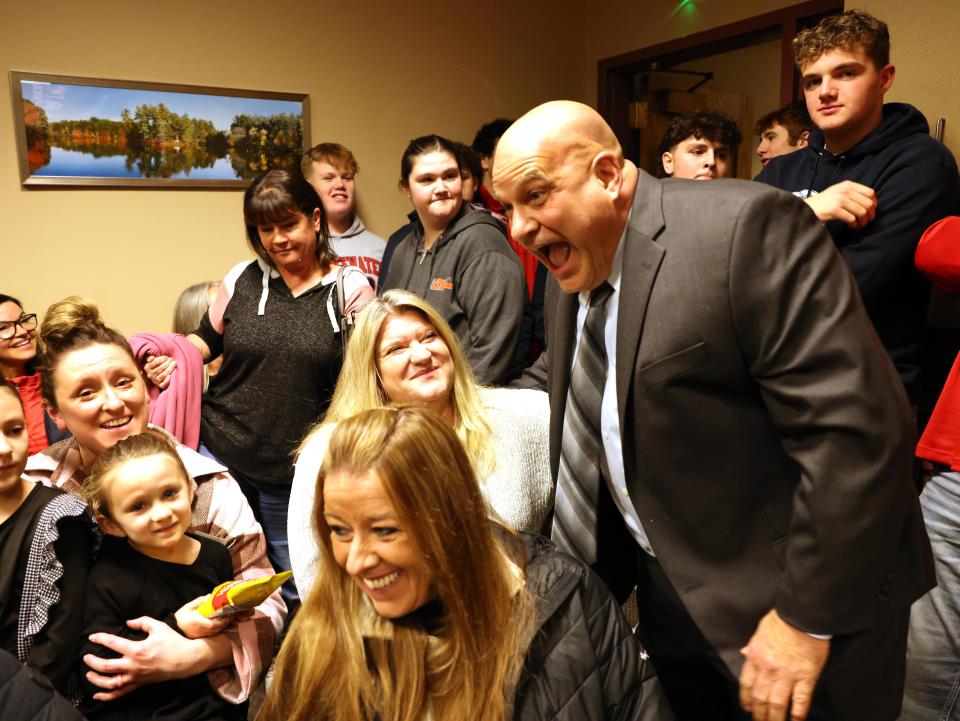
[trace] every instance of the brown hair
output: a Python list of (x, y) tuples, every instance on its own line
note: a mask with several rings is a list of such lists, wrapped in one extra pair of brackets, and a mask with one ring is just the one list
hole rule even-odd
[(179, 475), (189, 490), (192, 482), (191, 478), (175, 449), (168, 441), (148, 430), (147, 432), (130, 436), (120, 441), (100, 455), (92, 466), (88, 476), (80, 488), (79, 495), (90, 507), (95, 516), (111, 517), (107, 501), (109, 483), (118, 469), (129, 461), (156, 455), (160, 455), (173, 460)]
[(312, 178), (313, 162), (325, 162), (340, 170), (356, 175), (359, 171), (357, 162), (351, 151), (343, 145), (336, 143), (321, 143), (305, 151), (301, 161), (301, 166), (304, 176), (308, 179)]
[(409, 178), (418, 157), (433, 152), (440, 152), (449, 154), (457, 164), (459, 170), (460, 166), (456, 143), (444, 137), (434, 134), (416, 137), (410, 141), (403, 154), (401, 160), (400, 179), (399, 184), (401, 189), (409, 189)]
[[(450, 426), (430, 411), (409, 407), (373, 409), (341, 421), (333, 432), (318, 479), (312, 519), (318, 545), (318, 578), (291, 626), (278, 658), (276, 674), (259, 718), (265, 721), (369, 721), (419, 721), (429, 708), (433, 721), (504, 721), (509, 717), (513, 694), (534, 627), (534, 603), (524, 588), (517, 589), (521, 551), (508, 531), (496, 535), (485, 515), (485, 502), (468, 458)], [(397, 512), (400, 524), (431, 567), (435, 591), (442, 608), (439, 627), (432, 635), (408, 617), (396, 622), (378, 616), (354, 581), (334, 560), (330, 529), (324, 517), (324, 483), (332, 473), (369, 473), (379, 481)]]
[[(729, 148), (731, 153), (735, 154), (742, 138), (736, 122), (725, 114), (712, 110), (702, 110), (682, 113), (673, 118), (667, 128), (658, 148), (658, 159), (666, 152), (674, 152), (676, 146), (685, 140), (692, 137), (697, 139), (704, 138), (712, 143), (718, 143)], [(659, 170), (661, 177), (666, 177), (666, 172), (663, 167), (661, 158)]]
[(803, 99), (789, 103), (781, 108), (770, 112), (761, 117), (757, 122), (754, 129), (755, 135), (761, 135), (776, 124), (783, 126), (787, 131), (790, 144), (795, 146), (801, 138), (802, 132), (811, 132), (815, 128)]
[(52, 409), (58, 409), (54, 391), (56, 370), (63, 356), (74, 350), (96, 344), (113, 345), (123, 349), (136, 366), (136, 360), (130, 345), (121, 333), (105, 325), (95, 301), (78, 296), (70, 296), (51, 305), (46, 312), (38, 333), (39, 347), (37, 369), (41, 375), (41, 396)]
[(836, 49), (852, 49), (861, 47), (878, 70), (889, 64), (890, 40), (887, 24), (863, 10), (851, 9), (841, 14), (831, 15), (824, 18), (814, 27), (803, 30), (793, 39), (794, 56), (796, 65), (800, 69), (828, 51)]
[(330, 246), (326, 215), (321, 201), (315, 190), (299, 171), (293, 172), (277, 168), (255, 179), (244, 195), (244, 217), (248, 242), (253, 252), (271, 268), (276, 266), (260, 240), (258, 226), (265, 223), (283, 223), (301, 213), (311, 219), (315, 210), (319, 209), (321, 216), (320, 229), (317, 233), (316, 256), (320, 268), (325, 268), (337, 259)]
[(0, 377), (0, 389), (5, 389), (11, 392), (15, 396), (22, 409), (23, 405), (22, 399), (19, 394), (19, 391), (16, 385), (4, 378)]

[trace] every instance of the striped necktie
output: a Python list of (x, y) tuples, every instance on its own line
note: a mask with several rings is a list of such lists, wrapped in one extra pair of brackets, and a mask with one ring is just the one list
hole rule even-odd
[(581, 334), (575, 362), (572, 367), (563, 425), (552, 537), (558, 547), (592, 565), (597, 559), (597, 510), (601, 486), (604, 451), (601, 439), (601, 406), (608, 368), (604, 331), (606, 319), (605, 304), (614, 289), (605, 282), (591, 292), (588, 310)]

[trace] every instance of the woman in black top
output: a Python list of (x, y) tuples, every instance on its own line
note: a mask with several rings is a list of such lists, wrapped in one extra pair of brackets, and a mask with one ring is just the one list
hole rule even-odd
[[(238, 264), (226, 276), (215, 300), (196, 332), (187, 337), (200, 351), (205, 362), (223, 355), (223, 365), (204, 396), (201, 420), (201, 448), (225, 465), (243, 489), (266, 535), (270, 560), (277, 572), (290, 568), (286, 523), (292, 474), (291, 456), (311, 425), (322, 415), (330, 401), (342, 363), (341, 317), (355, 312), (374, 296), (364, 274), (355, 268), (339, 268), (329, 242), (323, 206), (313, 187), (300, 175), (275, 169), (255, 180), (244, 196), (244, 213), (248, 243), (259, 259)], [(292, 580), (283, 587), (288, 606), (297, 600)], [(154, 382), (160, 361), (147, 367)], [(344, 308), (339, 304), (338, 282), (343, 284)]]
[(84, 586), (94, 540), (94, 525), (84, 503), (58, 490), (42, 486), (22, 477), (27, 458), (27, 428), (22, 406), (16, 388), (6, 380), (0, 380), (0, 647), (43, 674), (64, 694), (75, 696), (78, 689), (70, 680), (72, 661), (82, 620)]

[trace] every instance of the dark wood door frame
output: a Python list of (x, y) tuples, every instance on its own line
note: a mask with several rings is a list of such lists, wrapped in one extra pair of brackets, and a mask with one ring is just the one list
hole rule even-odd
[(701, 32), (602, 60), (598, 64), (598, 110), (610, 124), (623, 145), (626, 157), (633, 157), (636, 151), (634, 135), (629, 125), (629, 107), (633, 97), (633, 80), (637, 73), (651, 68), (654, 63), (664, 68), (700, 58), (742, 48), (777, 37), (781, 39), (780, 88), (781, 105), (795, 99), (799, 78), (794, 66), (791, 41), (805, 20), (830, 13), (843, 10), (843, 0), (808, 0), (801, 3)]

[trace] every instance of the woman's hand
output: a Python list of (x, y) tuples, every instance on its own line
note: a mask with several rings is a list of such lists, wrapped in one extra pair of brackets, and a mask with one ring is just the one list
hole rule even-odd
[(185, 636), (190, 639), (204, 638), (218, 634), (230, 623), (231, 619), (227, 616), (216, 618), (208, 618), (200, 614), (197, 610), (198, 606), (210, 597), (206, 595), (192, 600), (182, 606), (175, 614), (176, 623)]
[(161, 355), (159, 356), (147, 356), (143, 369), (145, 375), (150, 382), (162, 390), (166, 389), (169, 384), (171, 375), (176, 367), (176, 363), (174, 359), (168, 356)]
[(121, 658), (107, 659), (90, 654), (84, 656), (83, 661), (91, 669), (85, 676), (90, 683), (105, 690), (94, 695), (94, 700), (109, 701), (126, 695), (141, 685), (192, 676), (232, 662), (231, 642), (223, 635), (193, 640), (184, 637), (164, 623), (149, 617), (141, 617), (127, 622), (130, 628), (146, 632), (148, 637), (138, 642), (105, 633), (91, 634), (90, 641), (121, 654)]

